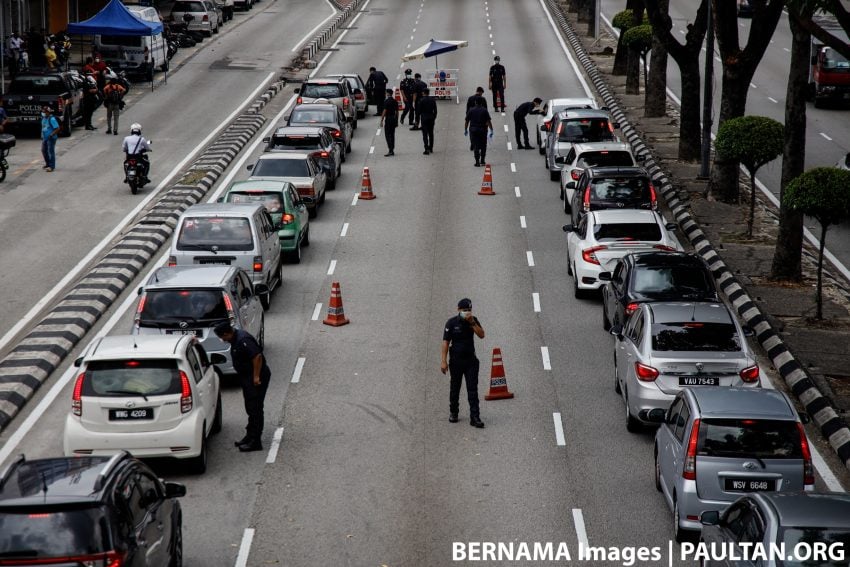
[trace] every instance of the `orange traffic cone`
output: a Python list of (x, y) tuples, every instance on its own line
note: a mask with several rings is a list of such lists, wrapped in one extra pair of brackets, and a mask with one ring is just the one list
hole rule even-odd
[(333, 281), (332, 286), (330, 300), (328, 306), (327, 316), (323, 322), (324, 324), (332, 326), (341, 326), (349, 323), (350, 321), (345, 317), (341, 295), (340, 283)]
[(494, 195), (496, 194), (493, 189), (492, 176), (491, 166), (489, 164), (485, 164), (485, 168), (481, 188), (478, 194), (481, 195)]
[(399, 87), (395, 87), (394, 93), (394, 97), (398, 105), (400, 111), (403, 111), (405, 106), (403, 101)]
[(493, 348), (491, 374), (489, 393), (485, 396), (485, 400), (511, 399), (515, 395), (509, 391), (507, 386), (500, 348)]
[(370, 168), (364, 166), (362, 176), (361, 191), (359, 195), (359, 199), (370, 200), (375, 199), (376, 197), (373, 192), (369, 169)]
[(505, 107), (505, 105), (501, 99), (500, 93), (496, 92), (495, 95), (495, 100), (496, 102), (494, 111), (498, 112)]

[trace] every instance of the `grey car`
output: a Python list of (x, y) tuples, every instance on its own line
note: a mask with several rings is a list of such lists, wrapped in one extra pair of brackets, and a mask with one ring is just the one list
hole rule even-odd
[(138, 335), (192, 335), (197, 337), (209, 356), (223, 374), (233, 374), (234, 370), (230, 356), (230, 346), (215, 335), (213, 328), (221, 322), (229, 321), (234, 328), (249, 331), (263, 346), (264, 338), (264, 316), (258, 287), (253, 285), (249, 276), (242, 270), (234, 266), (179, 266), (175, 267), (162, 267), (156, 270), (139, 290), (139, 299), (131, 333)]
[(717, 302), (659, 302), (641, 304), (625, 325), (615, 325), (610, 329), (615, 338), (614, 351), (614, 390), (622, 396), (625, 407), (625, 421), (627, 429), (632, 432), (640, 431), (642, 424), (648, 422), (647, 415), (653, 409), (666, 409), (675, 395), (685, 387), (760, 387), (759, 366), (745, 339), (745, 332), (725, 304)]
[(666, 411), (656, 410), (650, 411), (649, 420), (660, 423), (654, 442), (654, 482), (673, 514), (673, 529), (676, 541), (688, 540), (701, 528), (700, 517), (707, 510), (723, 511), (731, 503), (746, 493), (761, 492), (798, 492), (814, 490), (814, 472), (809, 444), (801, 420), (789, 398), (783, 393), (770, 388), (683, 388)]
[(338, 76), (334, 77), (322, 77), (310, 78), (294, 91), (298, 94), (297, 104), (316, 102), (330, 102), (339, 107), (352, 124), (354, 130), (357, 126), (357, 112), (353, 94), (347, 79), (343, 77)]
[(550, 173), (550, 180), (555, 181), (560, 181), (560, 173), (565, 157), (574, 144), (579, 143), (602, 142), (614, 142), (619, 140), (613, 134), (614, 129), (619, 128), (619, 124), (612, 121), (607, 111), (592, 109), (572, 109), (557, 113), (551, 122), (546, 143), (545, 164)]
[(311, 103), (297, 105), (286, 119), (288, 126), (323, 127), (328, 129), (335, 142), (339, 144), (342, 150), (342, 162), (346, 162), (346, 154), (351, 152), (351, 143), (353, 135), (353, 130), (351, 122), (347, 120), (341, 109), (335, 105), (328, 103)]
[[(784, 546), (786, 558), (800, 542), (808, 547), (819, 546), (823, 553), (819, 559), (780, 562), (770, 558), (759, 563), (747, 559), (735, 560), (704, 560), (701, 565), (708, 567), (746, 567), (754, 565), (765, 567), (818, 566), (847, 565), (847, 556), (850, 552), (850, 496), (846, 493), (755, 493), (742, 497), (727, 508), (722, 515), (716, 511), (708, 511), (701, 514), (702, 531), (701, 538), (706, 544), (724, 548), (737, 547), (740, 542), (751, 542), (768, 551), (772, 545)], [(840, 559), (836, 552), (843, 554), (845, 559)]]
[[(341, 77), (346, 79), (349, 85), (350, 91), (354, 99), (358, 119), (365, 117), (368, 110), (368, 101), (366, 97), (366, 91), (365, 84), (359, 74), (355, 73), (349, 73), (345, 74), (329, 74), (328, 77)], [(354, 126), (356, 129), (356, 122)]]

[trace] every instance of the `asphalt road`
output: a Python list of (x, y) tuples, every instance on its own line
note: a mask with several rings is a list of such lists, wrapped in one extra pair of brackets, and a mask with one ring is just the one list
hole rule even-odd
[[(420, 133), (398, 129), (396, 157), (383, 158), (386, 147), (375, 117), (361, 120), (342, 178), (311, 225), (311, 242), (300, 265), (285, 268), (285, 287), (276, 293), (266, 317), (266, 351), (274, 377), (267, 399), (265, 452), (239, 454), (233, 446), (245, 423), (240, 393), (230, 386), (224, 393), (224, 431), (211, 442), (210, 466), (204, 476), (185, 476), (175, 464), (157, 464), (163, 476), (187, 483), (184, 511), (185, 562), (189, 566), (267, 565), (444, 566), (452, 562), (453, 542), (566, 542), (575, 560), (578, 545), (660, 547), (666, 555), (672, 534), (671, 516), (652, 482), (652, 433), (627, 434), (622, 401), (613, 391), (612, 340), (602, 329), (598, 300), (574, 300), (565, 262), (564, 213), (539, 153), (514, 149), (512, 117), (494, 116), (495, 137), (488, 150), (496, 196), (478, 196), (483, 170), (474, 166), (463, 131), (463, 105), (440, 101), (434, 155), (423, 157)], [(460, 69), (463, 97), (483, 83), (495, 49), (508, 69), (508, 107), (535, 97), (584, 96), (538, 0), (414, 1), (369, 0), (317, 72), (365, 71), (374, 64), (392, 79), (405, 67), (430, 70), (433, 61), (400, 64), (400, 55), (433, 37), (469, 40), (470, 47), (440, 58), (442, 66)], [(458, 298), (469, 296), (488, 336), (477, 343), (484, 430), (471, 428), (462, 394), (460, 423), (448, 423), (448, 378), (439, 372), (439, 348), (444, 322), (455, 313)], [(67, 385), (52, 403), (43, 390), (2, 438), (5, 443), (29, 414), (39, 420), (16, 448), (31, 457), (61, 454), (61, 430), (69, 407), (70, 389)], [(493, 347), (501, 348), (513, 400), (484, 402)], [(348, 326), (334, 328), (322, 325), (332, 281), (340, 281)], [(356, 202), (362, 165), (369, 167), (377, 200)], [(264, 112), (287, 114), (289, 90), (275, 99)], [(129, 331), (132, 317), (118, 308), (112, 333)], [(242, 179), (258, 150), (246, 154), (233, 179)], [(596, 561), (593, 565), (622, 565), (620, 561)]]

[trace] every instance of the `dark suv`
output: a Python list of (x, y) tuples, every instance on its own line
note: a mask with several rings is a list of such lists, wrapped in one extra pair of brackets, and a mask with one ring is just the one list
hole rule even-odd
[(641, 303), (653, 301), (720, 301), (713, 277), (704, 261), (695, 254), (676, 252), (646, 252), (629, 254), (620, 259), (615, 266), (613, 272), (601, 272), (598, 279), (609, 282), (602, 287), (603, 328), (608, 331), (612, 325), (625, 325), (626, 320), (638, 309)]
[[(592, 167), (584, 170), (576, 184), (569, 210), (572, 217), (572, 223), (575, 227), (587, 212), (612, 208), (643, 209), (657, 210), (657, 198), (655, 189), (648, 174), (642, 167)], [(565, 213), (567, 209), (565, 200)]]
[(320, 127), (285, 126), (277, 128), (272, 136), (263, 140), (266, 144), (265, 152), (310, 152), (322, 169), (326, 172), (328, 180), (327, 190), (335, 189), (336, 181), (341, 174), (341, 164), (343, 160), (344, 151), (341, 145), (336, 143), (328, 128)]
[(176, 498), (186, 495), (185, 486), (175, 483), (164, 483), (145, 465), (124, 451), (111, 457), (70, 457), (27, 460), (21, 456), (0, 474), (0, 566), (51, 565), (55, 567), (95, 566), (100, 567), (178, 567), (182, 565), (182, 511)]

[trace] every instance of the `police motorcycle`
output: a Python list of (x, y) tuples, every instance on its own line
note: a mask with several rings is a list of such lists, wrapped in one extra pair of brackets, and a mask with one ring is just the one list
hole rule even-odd
[[(124, 182), (128, 184), (133, 195), (137, 194), (138, 190), (146, 185), (150, 181), (148, 175), (150, 164), (145, 154), (146, 148), (137, 148), (133, 154), (127, 153), (124, 162), (124, 169), (125, 177)], [(141, 136), (142, 131), (141, 127), (138, 123), (134, 123), (131, 127), (131, 135), (134, 134)], [(147, 144), (151, 145), (153, 141), (147, 140)]]

